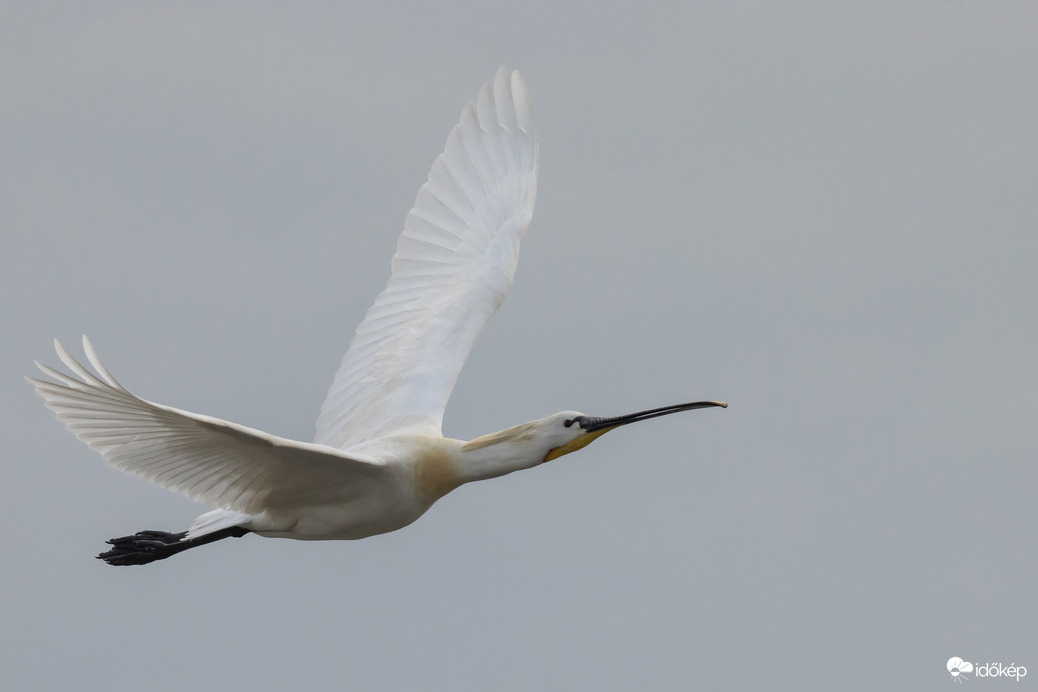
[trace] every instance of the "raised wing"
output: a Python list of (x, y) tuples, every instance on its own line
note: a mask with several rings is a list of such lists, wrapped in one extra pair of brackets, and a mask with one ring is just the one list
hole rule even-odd
[(376, 482), (384, 467), (369, 459), (348, 457), (335, 450), (285, 439), (219, 419), (186, 412), (140, 399), (121, 386), (102, 364), (85, 336), (84, 349), (99, 378), (78, 363), (57, 340), (54, 345), (60, 358), (79, 379), (38, 363), (39, 369), (59, 383), (27, 378), (62, 423), (83, 442), (103, 456), (110, 465), (206, 504), (249, 514), (336, 502)]
[(329, 391), (317, 423), (316, 443), (344, 449), (378, 437), (399, 434), (440, 434), (444, 409), (458, 376), (476, 338), (507, 293), (517, 264), (520, 241), (531, 221), (535, 198), (538, 157), (537, 133), (530, 99), (519, 73), (500, 68), (492, 85), (485, 84), (475, 103), (468, 103), (410, 210), (393, 259), (391, 279), (358, 328)]

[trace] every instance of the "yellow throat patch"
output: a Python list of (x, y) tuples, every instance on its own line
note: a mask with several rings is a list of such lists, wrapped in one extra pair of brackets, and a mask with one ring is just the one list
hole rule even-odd
[(554, 448), (548, 452), (542, 463), (556, 459), (562, 456), (579, 450), (585, 447), (602, 435), (618, 426), (614, 426), (594, 431), (583, 435), (564, 445)]

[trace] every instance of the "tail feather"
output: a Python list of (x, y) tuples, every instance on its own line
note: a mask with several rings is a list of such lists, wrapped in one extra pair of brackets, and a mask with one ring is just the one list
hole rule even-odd
[(187, 539), (198, 539), (215, 532), (228, 528), (245, 524), (253, 519), (253, 515), (220, 508), (209, 511), (197, 517), (187, 531)]

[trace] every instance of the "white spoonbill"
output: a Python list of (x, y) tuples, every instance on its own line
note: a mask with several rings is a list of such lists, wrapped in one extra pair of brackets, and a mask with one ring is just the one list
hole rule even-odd
[(681, 411), (727, 405), (723, 402), (700, 401), (605, 418), (566, 411), (466, 441), (443, 437), (442, 416), (453, 386), (476, 338), (507, 293), (517, 264), (520, 241), (531, 221), (536, 191), (539, 146), (531, 102), (520, 73), (500, 68), (493, 83), (484, 86), (475, 102), (466, 105), (409, 213), (393, 259), (390, 280), (358, 328), (321, 408), (314, 443), (290, 440), (230, 422), (139, 399), (113, 378), (84, 336), (83, 349), (95, 373), (84, 367), (56, 340), (54, 347), (72, 375), (36, 363), (54, 382), (28, 378), (61, 423), (112, 466), (217, 508), (199, 516), (185, 532), (145, 531), (108, 541), (112, 548), (97, 556), (112, 565), (146, 564), (213, 541), (248, 534), (306, 540), (358, 539), (399, 529), (415, 521), (439, 499), (464, 483), (492, 478), (536, 466), (579, 449), (619, 426)]

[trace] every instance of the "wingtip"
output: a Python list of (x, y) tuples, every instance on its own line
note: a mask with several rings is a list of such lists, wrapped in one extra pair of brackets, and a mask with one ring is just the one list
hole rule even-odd
[(525, 98), (527, 90), (525, 81), (521, 73), (518, 69), (514, 69), (505, 64), (499, 66), (495, 76), (493, 82), (502, 86), (508, 86), (513, 93), (520, 91)]

